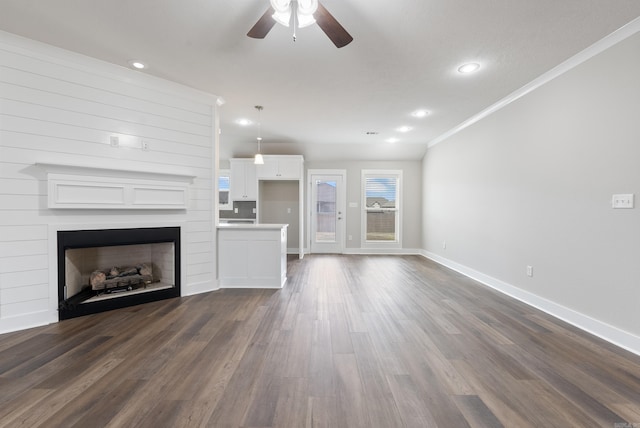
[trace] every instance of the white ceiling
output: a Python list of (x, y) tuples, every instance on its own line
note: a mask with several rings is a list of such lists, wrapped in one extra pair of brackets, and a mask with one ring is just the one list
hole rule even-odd
[[(144, 72), (222, 96), (226, 102), (221, 111), (221, 158), (252, 155), (256, 149), (257, 125), (242, 128), (234, 122), (240, 118), (259, 120), (254, 105), (263, 105), (262, 120), (263, 152), (269, 154), (303, 154), (307, 159), (322, 160), (340, 159), (387, 160), (421, 159), (429, 142), (639, 16), (640, 0), (322, 0), (320, 1), (354, 38), (354, 42), (338, 50), (317, 26), (300, 29), (295, 44), (288, 29), (277, 24), (263, 41), (246, 37), (246, 33), (267, 9), (269, 0), (0, 0), (0, 29), (124, 66), (132, 59), (144, 60), (150, 67)], [(456, 67), (468, 61), (481, 62), (482, 70), (472, 75), (459, 75)], [(410, 113), (420, 107), (432, 112), (424, 119), (413, 118)], [(414, 127), (409, 133), (399, 133), (395, 129), (404, 125)], [(384, 141), (393, 136), (400, 140), (393, 145)]]

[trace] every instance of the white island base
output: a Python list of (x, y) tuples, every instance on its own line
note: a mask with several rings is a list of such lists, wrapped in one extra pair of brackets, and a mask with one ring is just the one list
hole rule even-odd
[(218, 261), (219, 283), (221, 288), (282, 288), (286, 282), (287, 270), (287, 224), (220, 224), (218, 228)]

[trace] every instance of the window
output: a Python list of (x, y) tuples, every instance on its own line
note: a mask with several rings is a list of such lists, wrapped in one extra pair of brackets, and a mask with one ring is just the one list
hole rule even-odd
[(230, 201), (230, 170), (219, 170), (218, 183), (219, 207), (220, 210), (232, 210), (232, 204)]
[(362, 214), (363, 246), (375, 247), (400, 248), (401, 244), (401, 201), (400, 196), (402, 171), (394, 170), (362, 170), (363, 199), (362, 204), (363, 209)]

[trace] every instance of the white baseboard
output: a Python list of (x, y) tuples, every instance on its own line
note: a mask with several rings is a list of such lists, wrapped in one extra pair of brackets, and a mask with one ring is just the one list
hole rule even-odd
[(640, 356), (640, 337), (561, 305), (492, 277), (433, 253), (421, 250), (420, 254), (425, 257), (462, 274), (502, 293), (531, 306), (596, 336), (615, 345)]
[(390, 248), (386, 249), (378, 248), (345, 248), (342, 254), (361, 255), (421, 255), (421, 250), (417, 249), (412, 249), (402, 248), (394, 249)]
[(18, 331), (50, 324), (58, 322), (58, 310), (49, 311), (43, 311), (5, 318), (0, 319), (0, 334)]
[(189, 284), (188, 283), (186, 287), (182, 287), (182, 291), (181, 296), (189, 296), (208, 292), (215, 291), (220, 289), (220, 287), (216, 280), (212, 281), (205, 281), (194, 283)]

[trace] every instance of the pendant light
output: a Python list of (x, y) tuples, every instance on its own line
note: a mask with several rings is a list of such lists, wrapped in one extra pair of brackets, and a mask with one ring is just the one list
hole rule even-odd
[(256, 105), (255, 108), (258, 112), (258, 124), (259, 130), (257, 139), (258, 151), (255, 156), (254, 160), (254, 164), (260, 165), (265, 163), (262, 155), (261, 152), (261, 143), (262, 139), (261, 134), (261, 112), (264, 106)]

